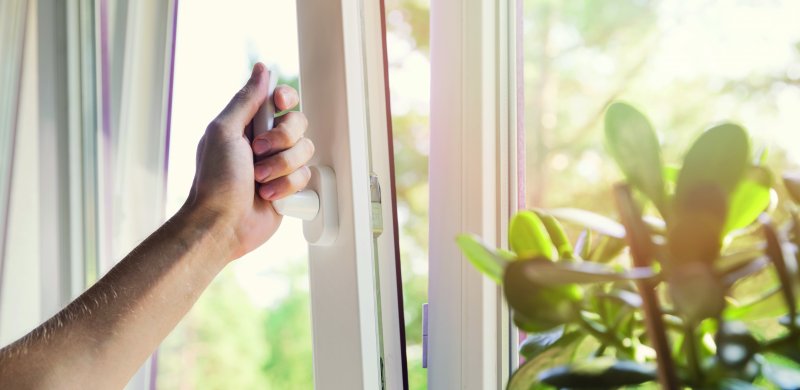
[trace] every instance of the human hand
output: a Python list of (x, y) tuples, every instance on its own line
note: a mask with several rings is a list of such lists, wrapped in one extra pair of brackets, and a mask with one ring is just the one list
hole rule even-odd
[[(268, 94), (269, 74), (263, 64), (259, 63), (254, 66), (250, 79), (225, 108), (209, 125), (198, 146), (195, 178), (185, 207), (197, 212), (208, 213), (216, 218), (221, 218), (231, 230), (230, 237), (224, 238), (231, 249), (230, 260), (240, 257), (256, 248), (272, 236), (280, 224), (282, 216), (273, 209), (271, 202), (292, 194), (304, 188), (310, 178), (310, 171), (305, 165), (314, 153), (314, 144), (303, 136), (308, 124), (305, 115), (299, 112), (290, 112), (276, 119), (274, 129), (259, 136), (251, 142), (252, 120)], [(289, 110), (299, 103), (298, 93), (289, 86), (279, 86), (274, 93), (274, 102), (277, 110)]]

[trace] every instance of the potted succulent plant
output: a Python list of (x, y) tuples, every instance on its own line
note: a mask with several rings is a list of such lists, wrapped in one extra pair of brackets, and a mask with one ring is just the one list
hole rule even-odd
[[(765, 388), (800, 389), (800, 326), (796, 302), (800, 286), (800, 273), (796, 257), (800, 236), (800, 177), (787, 174), (779, 184), (758, 156), (752, 155), (748, 133), (732, 122), (717, 125), (702, 133), (688, 150), (679, 169), (664, 164), (658, 138), (648, 119), (629, 104), (618, 102), (609, 106), (605, 116), (605, 138), (608, 150), (626, 179), (612, 188), (617, 214), (614, 218), (578, 209), (524, 210), (513, 217), (509, 229), (509, 250), (490, 248), (470, 234), (456, 239), (464, 254), (478, 270), (501, 285), (516, 326), (528, 336), (519, 348), (525, 360), (509, 380), (508, 389), (589, 388), (709, 388), (740, 389)], [(580, 232), (573, 243), (562, 225)]]

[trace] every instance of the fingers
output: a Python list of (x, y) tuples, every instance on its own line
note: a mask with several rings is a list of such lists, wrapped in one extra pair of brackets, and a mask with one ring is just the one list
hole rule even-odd
[(289, 149), (301, 139), (307, 128), (308, 122), (304, 114), (300, 112), (290, 112), (277, 119), (279, 122), (276, 127), (271, 130), (258, 135), (253, 141), (252, 145), (253, 153), (258, 157)]
[(309, 181), (311, 176), (309, 168), (305, 166), (285, 176), (276, 179), (260, 186), (258, 190), (259, 196), (263, 199), (271, 201), (277, 200), (293, 194), (305, 188)]
[(310, 160), (314, 152), (314, 145), (308, 138), (301, 138), (295, 145), (286, 150), (276, 154), (256, 163), (254, 170), (255, 176), (255, 180), (260, 183), (265, 183), (278, 178), (288, 175), (302, 167)]
[(269, 79), (269, 74), (262, 63), (257, 63), (254, 67), (250, 78), (245, 85), (232, 99), (221, 113), (217, 117), (212, 124), (216, 129), (223, 131), (241, 134), (252, 119), (266, 98), (267, 94)]
[(299, 102), (299, 96), (296, 90), (289, 86), (285, 85), (281, 85), (276, 88), (274, 94), (274, 102), (277, 109), (279, 111), (289, 110), (295, 107)]

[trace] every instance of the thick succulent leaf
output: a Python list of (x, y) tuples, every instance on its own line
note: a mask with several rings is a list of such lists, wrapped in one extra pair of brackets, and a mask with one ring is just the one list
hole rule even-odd
[(587, 333), (576, 331), (564, 335), (533, 358), (528, 360), (514, 372), (509, 381), (507, 386), (507, 390), (529, 390), (549, 387), (542, 387), (538, 378), (539, 373), (548, 368), (558, 364), (563, 364), (571, 360), (573, 354), (585, 337)]
[(547, 259), (540, 258), (533, 260), (524, 260), (512, 262), (507, 265), (503, 277), (503, 290), (508, 304), (514, 311), (514, 321), (517, 326), (528, 332), (540, 332), (548, 330), (572, 320), (576, 312), (574, 304), (583, 298), (582, 288), (574, 284), (554, 285), (545, 285), (529, 278), (525, 270), (530, 262), (555, 264)]
[(762, 370), (762, 374), (772, 383), (782, 389), (797, 389), (800, 384), (800, 364), (793, 361), (780, 355), (771, 353), (756, 356), (757, 361), (761, 364)]
[(678, 267), (673, 267), (670, 271), (665, 273), (670, 295), (678, 313), (690, 323), (698, 323), (707, 318), (715, 318), (725, 309), (725, 297), (726, 287), (716, 274), (711, 264), (695, 262), (682, 264)]
[(573, 248), (561, 224), (552, 216), (545, 211), (541, 210), (534, 211), (535, 212), (544, 225), (551, 240), (551, 241), (557, 250), (558, 258), (563, 259), (571, 259), (574, 257)]
[(543, 382), (559, 388), (569, 388), (573, 389), (588, 388), (610, 388), (640, 384), (656, 380), (656, 369), (654, 365), (630, 361), (619, 361), (609, 357), (602, 357), (552, 368), (539, 374), (539, 379)]
[(726, 254), (718, 258), (715, 262), (715, 267), (719, 273), (726, 273), (734, 271), (738, 268), (746, 266), (752, 262), (764, 256), (764, 252), (763, 248), (748, 248), (743, 250)]
[(678, 267), (683, 264), (695, 262), (711, 263), (718, 258), (722, 244), (722, 230), (725, 222), (727, 207), (725, 206), (726, 198), (720, 187), (712, 184), (698, 184), (690, 193), (684, 194), (682, 207), (677, 207), (668, 232), (668, 246), (671, 260), (664, 266), (673, 266)]
[(770, 262), (769, 258), (765, 256), (759, 256), (746, 263), (742, 263), (725, 270), (721, 274), (721, 279), (726, 286), (731, 286), (741, 280), (759, 273), (767, 268)]
[(467, 258), (473, 265), (477, 269), (482, 273), (496, 282), (501, 284), (502, 278), (503, 270), (508, 261), (485, 245), (477, 236), (462, 234), (457, 237), (457, 244)]
[(616, 301), (632, 308), (637, 309), (641, 308), (642, 304), (642, 299), (640, 295), (634, 292), (620, 289), (615, 289), (610, 291), (596, 294), (597, 297), (603, 299), (608, 299)]
[(676, 184), (681, 168), (679, 165), (666, 165), (663, 169), (663, 175), (665, 183), (669, 186), (673, 186)]
[(786, 312), (780, 286), (776, 286), (772, 288), (767, 289), (765, 293), (754, 299), (743, 304), (737, 305), (728, 305), (724, 312), (724, 318), (727, 320), (734, 320), (749, 321), (763, 319), (776, 318), (782, 315)]
[(557, 253), (556, 249), (550, 237), (544, 224), (534, 212), (528, 211), (521, 211), (514, 216), (511, 221), (509, 231), (509, 240), (511, 249), (521, 258), (544, 257), (553, 260)]
[(661, 149), (656, 134), (647, 118), (633, 107), (625, 103), (617, 102), (610, 105), (606, 112), (605, 119), (605, 138), (608, 149), (630, 184), (646, 195), (660, 210), (664, 204), (665, 194), (663, 176), (663, 165), (661, 157)]
[(755, 221), (761, 213), (769, 208), (771, 201), (771, 173), (766, 169), (762, 167), (750, 167), (745, 176), (730, 195), (729, 202), (728, 212), (723, 230), (723, 234), (747, 227)]
[(720, 188), (724, 194), (730, 194), (739, 183), (749, 163), (749, 157), (750, 149), (748, 135), (743, 128), (735, 124), (725, 123), (714, 127), (703, 133), (695, 142), (685, 156), (683, 165), (676, 184), (676, 198), (679, 205), (686, 201), (685, 197), (691, 196), (693, 191), (699, 186), (711, 184)]
[(577, 240), (575, 245), (574, 250), (578, 255), (581, 259), (588, 259), (591, 251), (592, 241), (591, 231), (584, 229), (580, 234)]
[(564, 326), (559, 326), (548, 331), (528, 334), (526, 339), (519, 345), (519, 354), (528, 359), (532, 359), (549, 348), (564, 336)]
[(597, 283), (632, 280), (642, 280), (653, 279), (658, 276), (657, 272), (649, 267), (638, 267), (625, 270), (619, 270), (602, 264), (587, 262), (552, 262), (542, 259), (535, 259), (521, 262), (515, 270), (532, 283), (543, 285), (584, 284)]
[(568, 208), (559, 208), (557, 209), (551, 209), (547, 211), (552, 216), (563, 222), (580, 226), (588, 229), (603, 235), (621, 239), (625, 238), (625, 229), (620, 223), (602, 215), (580, 209)]
[(622, 251), (626, 248), (627, 242), (623, 239), (607, 236), (601, 236), (598, 241), (599, 241), (596, 247), (592, 249), (586, 258), (594, 262), (602, 263), (606, 263), (618, 257)]
[(795, 172), (784, 174), (783, 178), (784, 184), (788, 192), (796, 204), (800, 204), (800, 172)]

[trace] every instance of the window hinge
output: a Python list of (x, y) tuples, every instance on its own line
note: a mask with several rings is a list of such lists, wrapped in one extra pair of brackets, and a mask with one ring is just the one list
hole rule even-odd
[(381, 189), (378, 177), (375, 173), (370, 173), (370, 188), (371, 210), (371, 219), (373, 236), (377, 238), (382, 234), (383, 230), (382, 200), (381, 197)]
[(428, 330), (429, 326), (428, 307), (428, 303), (424, 303), (422, 306), (422, 367), (428, 369), (428, 359), (429, 337), (429, 332)]

